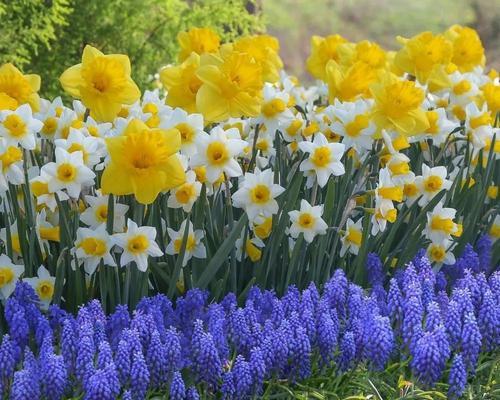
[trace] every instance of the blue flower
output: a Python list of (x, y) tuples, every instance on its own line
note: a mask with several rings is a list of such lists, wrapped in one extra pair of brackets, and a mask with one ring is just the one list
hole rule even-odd
[(137, 351), (133, 355), (130, 376), (130, 389), (132, 396), (133, 400), (142, 400), (145, 398), (147, 390), (149, 385), (150, 377), (148, 369), (142, 353), (143, 352)]
[(448, 396), (452, 400), (460, 398), (464, 392), (467, 384), (467, 374), (464, 362), (462, 357), (460, 354), (456, 354), (453, 359), (451, 367), (448, 381), (449, 385)]
[(180, 372), (176, 371), (173, 376), (173, 378), (170, 386), (169, 397), (172, 400), (184, 400), (186, 396), (186, 390), (185, 386), (184, 381)]

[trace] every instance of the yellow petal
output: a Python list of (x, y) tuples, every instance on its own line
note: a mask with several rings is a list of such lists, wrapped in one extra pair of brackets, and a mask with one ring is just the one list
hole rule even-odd
[(185, 172), (183, 167), (179, 159), (176, 154), (169, 157), (167, 165), (163, 169), (168, 178), (164, 183), (162, 190), (169, 190), (179, 186), (185, 183), (186, 179)]
[(130, 178), (122, 168), (115, 163), (111, 162), (105, 169), (103, 172), (101, 180), (101, 189), (103, 194), (111, 193), (117, 195), (124, 195), (133, 193), (134, 189)]
[(216, 122), (224, 120), (230, 117), (230, 108), (227, 100), (222, 97), (219, 92), (215, 90), (211, 85), (203, 84), (199, 90), (196, 97), (196, 103), (198, 111), (202, 113), (207, 121)]
[(81, 64), (77, 64), (65, 70), (59, 79), (61, 84), (66, 92), (72, 96), (78, 98), (81, 96), (80, 89), (84, 83), (84, 81), (81, 76)]
[(154, 202), (158, 195), (163, 189), (165, 184), (165, 175), (159, 171), (148, 173), (147, 177), (143, 176), (134, 176), (131, 180), (134, 194), (138, 202), (142, 204), (150, 204)]
[(105, 55), (101, 52), (101, 51), (96, 48), (89, 45), (86, 45), (83, 51), (82, 58), (82, 63), (85, 64), (92, 62), (93, 59), (97, 57)]

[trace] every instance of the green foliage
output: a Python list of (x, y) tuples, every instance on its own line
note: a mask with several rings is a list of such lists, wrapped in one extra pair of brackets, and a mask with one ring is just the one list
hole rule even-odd
[(195, 26), (213, 27), (224, 40), (230, 40), (240, 35), (262, 30), (260, 16), (249, 13), (245, 7), (253, 1), (241, 0), (143, 0), (139, 2), (134, 0), (55, 0), (49, 3), (36, 0), (0, 0), (0, 16), (2, 23), (0, 30), (0, 63), (13, 62), (25, 71), (41, 74), (42, 78), (42, 96), (53, 97), (61, 92), (58, 77), (66, 68), (79, 62), (83, 48), (87, 44), (91, 44), (106, 53), (123, 53), (129, 55), (133, 66), (133, 77), (142, 89), (147, 88), (156, 72), (161, 66), (174, 61), (178, 46), (176, 39), (177, 33)]

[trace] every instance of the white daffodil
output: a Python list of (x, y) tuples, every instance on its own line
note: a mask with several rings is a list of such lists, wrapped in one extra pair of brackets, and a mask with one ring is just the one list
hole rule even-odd
[(451, 250), (453, 244), (450, 240), (446, 240), (441, 242), (431, 242), (427, 248), (427, 255), (430, 261), (439, 264), (443, 264), (452, 265), (456, 263), (455, 257)]
[[(432, 143), (436, 146), (440, 146), (445, 142), (452, 131), (457, 127), (456, 123), (448, 119), (445, 108), (438, 108), (426, 112), (428, 123), (429, 121), (429, 126), (424, 133), (424, 137), (432, 139)], [(415, 137), (420, 140), (422, 139), (422, 134)]]
[(168, 199), (167, 203), (168, 207), (173, 208), (182, 208), (186, 212), (190, 212), (192, 208), (194, 203), (200, 195), (202, 184), (196, 180), (196, 173), (191, 170), (186, 172), (186, 178), (185, 182), (181, 185), (171, 190), (171, 193)]
[[(109, 195), (101, 195), (95, 196), (85, 195), (85, 202), (89, 205), (80, 215), (80, 219), (84, 224), (88, 225), (91, 229), (95, 229), (99, 226), (107, 223), (108, 215), (108, 209)], [(122, 232), (125, 225), (125, 215), (130, 207), (119, 203), (118, 204), (114, 198), (113, 211), (113, 232)]]
[(65, 150), (69, 153), (73, 153), (78, 151), (82, 151), (83, 162), (87, 167), (92, 168), (101, 161), (105, 154), (101, 146), (102, 142), (97, 138), (90, 136), (86, 136), (79, 130), (70, 127), (70, 132), (67, 139), (56, 139), (54, 143), (56, 146)]
[(25, 271), (24, 265), (19, 265), (13, 264), (10, 258), (7, 255), (3, 254), (0, 257), (0, 299), (5, 300), (13, 293), (16, 284), (19, 278)]
[[(10, 234), (10, 239), (11, 245), (16, 257), (21, 255), (21, 251), (20, 242), (17, 224), (17, 220), (9, 226)], [(0, 228), (0, 239), (3, 243), (5, 250), (7, 247), (8, 240), (7, 233), (7, 228)]]
[(188, 156), (193, 156), (196, 152), (196, 142), (199, 134), (203, 132), (204, 124), (203, 116), (200, 114), (189, 114), (181, 108), (175, 108), (166, 120), (160, 124), (159, 128), (166, 129), (175, 128), (180, 132), (181, 138), (181, 152)]
[(494, 122), (494, 118), (488, 110), (485, 103), (480, 110), (478, 107), (473, 101), (466, 106), (465, 111), (466, 115), (465, 126), (466, 133), (476, 151), (486, 147), (491, 140), (494, 134), (493, 124)]
[(344, 165), (342, 164), (341, 159), (345, 150), (345, 145), (340, 143), (329, 143), (325, 136), (321, 133), (317, 133), (314, 138), (313, 142), (303, 141), (299, 143), (299, 148), (304, 152), (309, 153), (309, 157), (301, 163), (300, 168), (301, 171), (314, 171), (315, 173), (320, 187), (324, 187), (327, 183), (330, 175), (339, 176), (345, 173)]
[(393, 205), (392, 201), (388, 201), (381, 198), (378, 202), (377, 200), (372, 218), (372, 225), (371, 234), (374, 236), (380, 232), (384, 232), (386, 228), (387, 222), (394, 223), (397, 217), (397, 210)]
[(124, 266), (133, 261), (135, 262), (139, 270), (145, 272), (148, 266), (148, 256), (155, 257), (161, 257), (163, 254), (155, 240), (157, 233), (155, 227), (144, 226), (138, 227), (136, 223), (130, 219), (127, 221), (127, 232), (114, 234), (113, 239), (114, 243), (123, 249), (120, 261), (121, 265)]
[(243, 182), (238, 191), (235, 192), (232, 197), (235, 207), (242, 208), (247, 212), (250, 221), (254, 221), (257, 216), (261, 215), (265, 217), (271, 216), (277, 213), (279, 208), (275, 198), (286, 190), (279, 185), (274, 183), (274, 174), (272, 169), (261, 171), (257, 169), (254, 173), (246, 173)]
[(351, 254), (357, 255), (362, 242), (362, 236), (363, 232), (362, 223), (362, 217), (355, 223), (352, 219), (348, 218), (346, 225), (345, 233), (341, 237), (342, 246), (340, 252), (340, 256), (343, 257), (348, 250)]
[(5, 139), (0, 137), (0, 192), (7, 191), (8, 189), (8, 183), (15, 185), (19, 185), (24, 182), (23, 161), (23, 151), (17, 145), (7, 145)]
[(204, 245), (201, 241), (204, 236), (203, 230), (194, 230), (192, 222), (188, 220), (184, 220), (181, 225), (178, 231), (176, 231), (170, 228), (167, 228), (167, 232), (170, 239), (171, 240), (166, 249), (166, 253), (170, 255), (179, 254), (181, 250), (187, 223), (188, 223), (188, 233), (182, 265), (185, 266), (190, 259), (194, 256), (196, 258), (202, 259), (206, 258), (206, 250)]
[(283, 127), (281, 131), (285, 141), (290, 143), (294, 142), (295, 143), (302, 139), (301, 138), (302, 131), (305, 126), (305, 121), (300, 113), (295, 115), (293, 119), (289, 120)]
[(445, 90), (449, 93), (449, 102), (452, 107), (457, 106), (464, 106), (473, 100), (474, 97), (479, 94), (479, 89), (476, 82), (477, 78), (471, 73), (465, 73), (463, 74), (458, 71), (456, 71), (449, 75), (449, 79), (451, 84), (450, 88)]
[(83, 122), (78, 116), (76, 112), (68, 108), (64, 107), (59, 117), (57, 125), (57, 129), (55, 135), (51, 138), (54, 139), (61, 138), (65, 139), (69, 136), (71, 128), (79, 129), (83, 127)]
[(267, 133), (273, 138), (276, 132), (276, 131), (289, 123), (294, 117), (292, 112), (288, 107), (289, 99), (289, 95), (286, 91), (281, 92), (273, 85), (269, 83), (266, 83), (263, 89), (263, 101), (261, 109), (261, 114), (255, 121), (264, 125)]
[(49, 271), (43, 266), (40, 266), (37, 271), (37, 277), (25, 278), (24, 277), (23, 281), (29, 284), (33, 288), (39, 299), (43, 310), (47, 310), (53, 298), (55, 287), (55, 282), (56, 278), (50, 275)]
[(60, 242), (60, 226), (56, 225), (49, 221), (46, 210), (42, 208), (42, 211), (37, 214), (36, 219), (36, 224), (37, 236), (40, 242), (41, 247), (43, 252), (44, 247), (48, 246), (48, 241), (56, 242)]
[(376, 201), (385, 202), (401, 202), (403, 199), (403, 186), (395, 184), (392, 178), (388, 168), (384, 168), (379, 171), (379, 179), (376, 190), (375, 188)]
[(99, 123), (92, 118), (93, 117), (88, 116), (85, 123), (83, 130), (87, 132), (89, 136), (96, 138), (106, 138), (112, 127), (114, 124), (107, 122), (103, 123)]
[(0, 135), (4, 138), (6, 145), (16, 146), (18, 145), (27, 150), (34, 150), (36, 146), (35, 134), (41, 130), (43, 126), (42, 122), (34, 118), (33, 119), (31, 108), (29, 104), (23, 104), (14, 111), (6, 110), (0, 112)]
[(262, 255), (262, 251), (261, 249), (265, 247), (264, 243), (260, 238), (256, 237), (251, 238), (247, 235), (246, 239), (245, 244), (243, 244), (244, 236), (244, 230), (241, 236), (236, 240), (235, 244), (236, 252), (236, 256), (237, 260), (241, 262), (243, 257), (243, 253), (245, 253), (245, 258), (250, 258), (251, 262), (256, 262), (260, 260)]
[(48, 207), (53, 213), (57, 207), (56, 194), (61, 202), (69, 199), (68, 195), (61, 190), (57, 190), (54, 192), (49, 191), (49, 182), (52, 178), (44, 172), (40, 171), (40, 175), (33, 177), (30, 181), (30, 186), (32, 194), (36, 197), (36, 204), (39, 206), (44, 206)]
[(242, 170), (240, 165), (235, 158), (241, 154), (247, 145), (247, 142), (241, 140), (238, 129), (232, 128), (226, 131), (218, 125), (211, 131), (210, 135), (204, 132), (200, 133), (197, 142), (197, 153), (190, 159), (192, 167), (204, 166), (206, 169), (206, 178), (208, 182), (213, 183), (218, 180), (223, 172), (228, 178), (237, 177), (242, 175)]
[(74, 252), (80, 264), (83, 263), (86, 273), (90, 275), (94, 273), (101, 260), (103, 261), (104, 265), (111, 266), (116, 266), (115, 261), (109, 252), (113, 246), (113, 240), (106, 230), (105, 224), (101, 224), (96, 230), (81, 227), (77, 229), (77, 239), (76, 237)]
[(456, 210), (452, 208), (444, 208), (442, 203), (440, 201), (432, 211), (427, 213), (427, 225), (423, 232), (424, 235), (430, 240), (435, 243), (442, 242), (446, 240), (451, 240), (451, 236), (459, 237), (462, 232), (462, 225), (454, 222), (453, 220), (456, 214)]
[(415, 174), (410, 170), (410, 159), (405, 154), (397, 152), (398, 153), (391, 154), (386, 166), (390, 173), (391, 178), (395, 185), (402, 185), (414, 182), (415, 178)]
[(353, 147), (359, 154), (363, 154), (372, 147), (373, 137), (376, 131), (376, 127), (370, 116), (371, 102), (363, 100), (358, 100), (352, 103), (347, 102), (343, 103), (336, 100), (333, 109), (333, 115), (337, 118), (331, 124), (330, 129), (337, 134), (343, 137), (342, 143), (348, 148)]
[(492, 223), (489, 233), (493, 240), (496, 241), (500, 238), (500, 214), (496, 214), (495, 218)]
[(452, 183), (451, 181), (446, 179), (448, 174), (445, 166), (439, 166), (431, 168), (424, 163), (422, 165), (422, 175), (415, 178), (415, 182), (421, 196), (418, 204), (423, 207), (442, 190), (447, 190), (451, 187)]
[(306, 200), (302, 199), (300, 205), (300, 210), (296, 210), (288, 212), (291, 222), (291, 226), (289, 232), (292, 238), (297, 238), (301, 232), (308, 243), (311, 243), (316, 235), (322, 235), (326, 234), (328, 226), (324, 220), (321, 217), (323, 213), (323, 205), (311, 206)]
[(64, 149), (57, 147), (55, 150), (56, 161), (45, 164), (40, 171), (50, 177), (48, 184), (49, 189), (52, 193), (58, 190), (65, 189), (70, 197), (74, 198), (78, 198), (81, 192), (82, 186), (91, 186), (94, 182), (95, 174), (89, 168), (84, 165), (83, 158), (83, 153), (80, 151), (69, 153)]

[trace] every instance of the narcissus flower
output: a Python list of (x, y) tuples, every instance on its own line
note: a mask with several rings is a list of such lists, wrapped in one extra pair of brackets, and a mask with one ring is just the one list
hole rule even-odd
[(300, 210), (295, 210), (288, 213), (291, 221), (290, 234), (292, 238), (298, 238), (299, 234), (303, 233), (306, 242), (311, 243), (316, 235), (322, 235), (326, 234), (328, 226), (324, 220), (321, 217), (323, 213), (323, 205), (313, 206), (303, 198), (300, 204)]
[(330, 102), (334, 102), (335, 98), (342, 101), (353, 101), (362, 96), (366, 98), (371, 97), (369, 87), (377, 78), (377, 71), (365, 63), (359, 62), (349, 66), (343, 66), (332, 60), (326, 66), (326, 72), (325, 79), (328, 84)]
[(235, 242), (236, 253), (236, 257), (238, 261), (242, 261), (244, 253), (246, 259), (248, 257), (252, 262), (256, 262), (260, 260), (262, 256), (262, 251), (261, 249), (265, 247), (264, 243), (260, 238), (256, 237), (250, 238), (252, 237), (247, 236), (245, 244), (243, 243), (244, 237), (244, 231), (242, 234)]
[(207, 53), (216, 53), (220, 46), (220, 39), (217, 33), (209, 28), (193, 28), (188, 31), (177, 34), (177, 39), (180, 46), (180, 51), (178, 56), (179, 62), (181, 62), (188, 58), (193, 52), (199, 55)]
[(340, 44), (348, 42), (346, 41), (348, 40), (337, 34), (325, 37), (315, 36), (311, 37), (311, 53), (307, 61), (307, 69), (314, 77), (325, 81), (326, 75), (326, 65), (331, 60), (339, 61), (339, 57), (338, 48)]
[(13, 264), (10, 258), (4, 254), (0, 254), (0, 299), (3, 300), (7, 299), (13, 292), (18, 279), (24, 272), (24, 265), (19, 265)]
[(185, 174), (184, 169), (177, 155), (181, 145), (181, 138), (177, 129), (170, 130), (150, 129), (141, 121), (134, 118), (128, 125), (122, 135), (105, 139), (111, 160), (102, 174), (101, 186), (103, 193), (110, 193), (118, 195), (134, 194), (137, 200), (143, 204), (149, 204), (153, 202), (161, 191), (169, 190), (182, 184), (185, 180)]
[(203, 131), (204, 123), (202, 114), (189, 114), (181, 108), (176, 108), (166, 120), (159, 125), (159, 128), (165, 129), (169, 129), (173, 128), (179, 131), (181, 138), (181, 153), (190, 156), (196, 153), (196, 143), (197, 135)]
[(43, 125), (38, 119), (33, 118), (31, 108), (28, 104), (24, 104), (16, 109), (15, 111), (0, 111), (0, 136), (2, 136), (7, 144), (12, 145), (19, 145), (28, 150), (33, 150), (36, 146), (35, 134), (42, 129)]
[(203, 83), (196, 95), (197, 110), (202, 113), (206, 120), (213, 122), (221, 121), (230, 117), (257, 116), (260, 111), (261, 103), (261, 92), (263, 84), (261, 67), (249, 54), (232, 51), (225, 51), (220, 57), (211, 55), (203, 57), (201, 64), (196, 74)]
[(447, 171), (445, 166), (439, 166), (431, 168), (424, 163), (422, 166), (422, 176), (418, 176), (414, 179), (417, 186), (422, 197), (419, 201), (419, 205), (424, 206), (442, 190), (447, 190), (451, 187), (452, 183), (451, 181), (447, 179)]
[(18, 185), (24, 182), (23, 161), (23, 153), (21, 149), (16, 146), (7, 146), (5, 143), (3, 138), (0, 138), (0, 193), (4, 192), (8, 190), (8, 183)]
[(344, 165), (340, 161), (345, 150), (345, 145), (341, 143), (329, 143), (325, 136), (320, 133), (315, 135), (313, 142), (303, 141), (299, 143), (299, 148), (304, 152), (309, 153), (309, 157), (301, 163), (300, 168), (301, 171), (314, 171), (317, 177), (319, 186), (324, 187), (327, 183), (330, 175), (339, 176), (345, 173)]
[(190, 259), (194, 256), (195, 258), (202, 259), (206, 258), (206, 250), (204, 245), (201, 241), (204, 236), (203, 230), (194, 230), (192, 222), (188, 220), (184, 220), (181, 225), (178, 231), (176, 231), (170, 228), (167, 228), (167, 233), (171, 240), (166, 249), (166, 253), (172, 255), (179, 254), (182, 246), (186, 225), (188, 222), (188, 234), (185, 249), (184, 257), (182, 265), (185, 266)]
[(430, 261), (439, 264), (444, 264), (451, 265), (455, 264), (455, 255), (451, 252), (452, 242), (448, 240), (444, 241), (435, 243), (430, 243), (427, 249), (427, 254)]
[(47, 310), (52, 300), (54, 294), (55, 286), (55, 282), (56, 278), (50, 275), (49, 271), (43, 266), (40, 266), (37, 271), (37, 277), (25, 278), (24, 277), (23, 281), (29, 284), (35, 291), (40, 301), (42, 309)]
[(109, 234), (107, 233), (105, 224), (101, 224), (95, 229), (84, 228), (82, 227), (77, 229), (77, 238), (75, 242), (75, 247), (74, 252), (79, 262), (84, 264), (84, 267), (87, 274), (92, 275), (95, 271), (101, 259), (106, 266), (116, 266), (116, 263), (110, 253), (113, 243)]
[(453, 220), (456, 214), (456, 210), (452, 208), (444, 208), (442, 203), (438, 203), (432, 212), (427, 212), (427, 225), (423, 232), (424, 235), (433, 242), (437, 243), (446, 240), (451, 240), (451, 236), (459, 237), (462, 233), (462, 226), (454, 222)]
[(191, 159), (191, 165), (195, 167), (205, 167), (206, 178), (211, 184), (219, 179), (223, 172), (228, 178), (242, 176), (242, 170), (240, 165), (234, 158), (241, 154), (248, 143), (240, 139), (239, 131), (235, 128), (231, 128), (226, 131), (218, 125), (211, 131), (210, 135), (204, 132), (200, 133), (197, 145), (197, 152)]
[[(90, 228), (95, 230), (102, 224), (106, 225), (108, 218), (108, 210), (109, 196), (105, 195), (95, 196), (85, 195), (85, 202), (89, 205), (80, 215), (80, 220)], [(113, 232), (122, 232), (125, 224), (125, 215), (130, 207), (116, 202), (114, 198), (113, 211)]]
[(171, 193), (168, 199), (167, 206), (173, 208), (182, 208), (186, 212), (190, 212), (192, 208), (194, 203), (199, 197), (202, 185), (200, 182), (196, 181), (196, 175), (194, 171), (188, 171), (186, 174), (186, 181), (181, 185), (176, 188), (172, 189)]
[(163, 255), (163, 254), (155, 240), (157, 233), (155, 227), (144, 226), (138, 227), (136, 223), (129, 219), (127, 225), (127, 229), (126, 233), (118, 233), (113, 235), (112, 239), (114, 243), (123, 249), (120, 261), (121, 265), (124, 266), (133, 261), (135, 262), (139, 270), (145, 272), (148, 266), (148, 256), (159, 257)]
[(424, 100), (425, 94), (423, 90), (415, 85), (413, 81), (402, 80), (392, 74), (389, 73), (382, 76), (380, 82), (373, 83), (370, 88), (372, 94), (375, 101), (373, 112), (373, 118), (379, 129), (395, 130), (402, 134), (411, 135), (425, 131), (429, 126), (422, 104)]
[(12, 63), (8, 63), (0, 66), (0, 110), (14, 110), (24, 104), (28, 104), (32, 107), (33, 111), (38, 111), (40, 98), (37, 93), (39, 91), (41, 82), (39, 75), (29, 74), (31, 75), (23, 75)]
[(454, 25), (445, 32), (445, 36), (453, 43), (453, 51), (452, 62), (458, 67), (461, 72), (465, 72), (472, 71), (477, 66), (484, 66), (485, 60), (484, 49), (479, 36), (475, 30), (471, 28), (458, 25)]
[(244, 208), (251, 222), (258, 216), (261, 215), (265, 217), (269, 217), (278, 212), (278, 202), (274, 199), (286, 190), (279, 185), (274, 183), (274, 173), (271, 168), (261, 172), (258, 168), (255, 173), (247, 173), (245, 174), (243, 183), (238, 190), (232, 196), (235, 207)]
[(94, 47), (88, 45), (83, 49), (82, 62), (67, 69), (60, 77), (60, 81), (65, 91), (72, 96), (81, 100), (84, 105), (89, 109), (93, 118), (100, 121), (113, 121), (120, 111), (123, 104), (132, 104), (140, 98), (140, 91), (131, 78), (131, 68), (128, 56), (117, 54), (105, 55)]
[(342, 258), (348, 250), (352, 254), (357, 255), (360, 247), (362, 243), (362, 237), (363, 233), (362, 224), (363, 222), (361, 217), (355, 224), (352, 219), (348, 218), (346, 225), (345, 234), (342, 235), (341, 239), (342, 245), (340, 255)]

